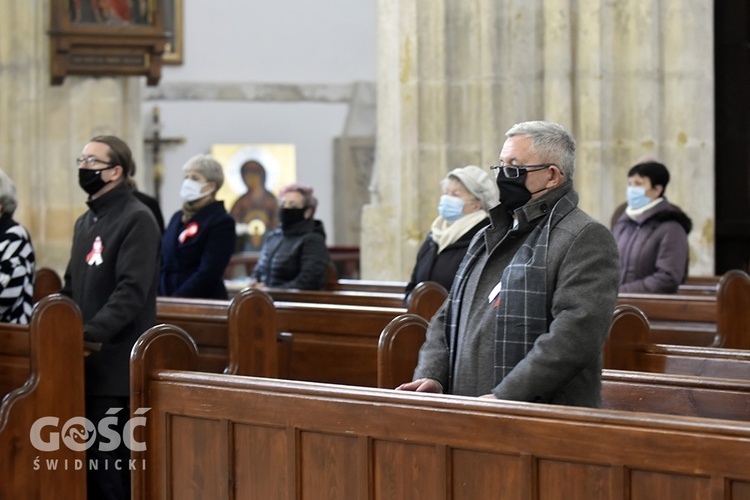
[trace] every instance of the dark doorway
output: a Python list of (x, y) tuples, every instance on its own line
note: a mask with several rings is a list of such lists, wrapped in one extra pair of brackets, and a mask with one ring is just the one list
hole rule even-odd
[(715, 273), (720, 274), (736, 267), (747, 271), (750, 266), (750, 3), (745, 0), (716, 0), (714, 4), (715, 14), (715, 85), (716, 131), (715, 193), (716, 201), (715, 214), (716, 262)]

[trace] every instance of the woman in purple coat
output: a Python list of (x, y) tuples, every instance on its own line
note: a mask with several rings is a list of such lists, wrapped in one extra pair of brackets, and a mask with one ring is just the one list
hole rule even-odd
[(621, 268), (621, 292), (675, 293), (687, 275), (689, 252), (687, 236), (693, 226), (689, 217), (677, 207), (669, 203), (664, 195), (669, 179), (669, 172), (663, 164), (655, 161), (648, 161), (634, 165), (628, 173), (627, 206), (624, 212), (618, 219), (613, 228), (613, 232), (619, 249)]

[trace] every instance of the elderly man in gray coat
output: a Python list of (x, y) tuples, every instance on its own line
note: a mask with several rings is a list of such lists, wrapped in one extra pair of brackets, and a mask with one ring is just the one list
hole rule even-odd
[(399, 386), (399, 390), (442, 393), (554, 404), (596, 407), (601, 405), (602, 348), (608, 334), (619, 288), (619, 264), (617, 247), (610, 231), (577, 207), (578, 197), (573, 188), (575, 160), (575, 140), (559, 125), (551, 122), (534, 121), (516, 124), (507, 132), (498, 167), (494, 167), (501, 202), (490, 211), (491, 225), (476, 235), (461, 265), (449, 297), (431, 321), (412, 382)]

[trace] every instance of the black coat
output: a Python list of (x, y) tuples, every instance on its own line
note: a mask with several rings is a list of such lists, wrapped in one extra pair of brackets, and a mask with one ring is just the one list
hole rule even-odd
[(266, 235), (258, 262), (251, 277), (271, 288), (320, 290), (325, 286), (327, 273), (327, 269), (330, 258), (325, 241), (326, 237), (322, 222), (314, 219), (306, 219), (292, 225), (288, 228), (280, 227)]
[[(207, 205), (194, 214), (185, 224), (181, 220), (183, 212), (179, 211), (173, 215), (162, 239), (162, 267), (159, 294), (164, 296), (227, 299), (227, 294), (223, 279), (225, 271), (235, 247), (236, 234), (234, 219), (226, 212), (223, 202), (217, 200)], [(180, 243), (180, 235), (184, 232), (183, 241)]]
[(129, 396), (129, 358), (132, 347), (142, 333), (155, 324), (161, 238), (161, 234), (150, 210), (133, 195), (131, 189), (123, 183), (97, 199), (88, 201), (89, 210), (76, 220), (70, 259), (65, 273), (62, 293), (72, 298), (81, 310), (84, 326), (84, 339), (101, 344), (101, 350), (90, 354), (85, 359), (85, 382), (87, 395), (104, 396)]
[(425, 240), (419, 249), (415, 265), (410, 280), (405, 289), (407, 298), (416, 285), (424, 281), (433, 281), (439, 283), (449, 291), (471, 240), (478, 231), (489, 224), (489, 219), (485, 218), (474, 226), (455, 242), (448, 246), (438, 255), (438, 245), (432, 240), (432, 233), (428, 233)]

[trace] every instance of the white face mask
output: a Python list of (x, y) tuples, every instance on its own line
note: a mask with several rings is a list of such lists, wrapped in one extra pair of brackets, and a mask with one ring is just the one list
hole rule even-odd
[(202, 198), (211, 192), (201, 193), (202, 189), (210, 183), (201, 183), (192, 179), (186, 178), (181, 185), (180, 196), (183, 202), (191, 202)]

